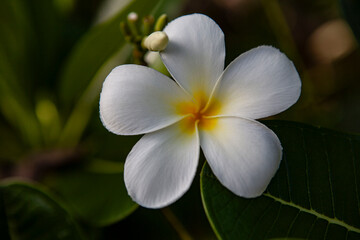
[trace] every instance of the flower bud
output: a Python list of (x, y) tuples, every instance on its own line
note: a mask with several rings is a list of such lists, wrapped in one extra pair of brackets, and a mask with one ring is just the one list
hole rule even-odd
[(129, 13), (127, 17), (128, 21), (135, 22), (138, 20), (138, 14), (134, 12), (130, 12), (132, 13)]
[(125, 22), (120, 22), (120, 30), (126, 41), (131, 42), (132, 38), (132, 35), (130, 30), (128, 26)]
[(127, 23), (131, 33), (134, 38), (138, 38), (140, 35), (138, 29), (137, 22), (138, 24), (138, 14), (134, 12), (132, 12), (128, 14), (127, 19)]
[(143, 18), (143, 34), (145, 35), (149, 35), (152, 31), (152, 29), (154, 25), (155, 20), (153, 16), (147, 16)]
[(144, 46), (151, 51), (160, 51), (164, 50), (167, 46), (169, 40), (167, 35), (166, 33), (161, 31), (156, 31), (158, 32), (154, 32), (144, 39)]
[(154, 31), (162, 31), (164, 27), (165, 27), (168, 22), (168, 18), (166, 14), (162, 14), (157, 20), (154, 28)]

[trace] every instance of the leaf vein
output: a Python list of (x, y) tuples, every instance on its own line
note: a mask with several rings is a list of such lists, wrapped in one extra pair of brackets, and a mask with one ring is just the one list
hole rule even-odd
[(327, 162), (328, 178), (330, 190), (331, 198), (331, 204), (334, 218), (336, 217), (335, 212), (335, 205), (333, 189), (331, 179), (331, 175), (330, 162), (328, 153), (326, 143), (324, 138), (324, 134), (321, 134), (321, 138), (324, 145), (325, 151), (324, 151), (326, 158)]
[(296, 221), (296, 220), (298, 217), (301, 211), (299, 208), (298, 212), (289, 226), (288, 230), (286, 234), (286, 238), (288, 238), (291, 230), (293, 226)]
[(236, 219), (233, 223), (233, 225), (230, 231), (228, 232), (230, 233), (234, 232), (235, 229), (238, 224), (237, 224), (238, 222), (241, 218), (243, 214), (254, 201), (247, 201), (247, 204), (240, 214), (236, 217)]
[[(279, 208), (275, 219), (273, 222), (273, 223), (268, 231), (265, 236), (264, 239), (265, 239), (269, 238), (267, 237), (270, 233), (274, 227), (279, 218), (282, 206), (282, 204), (279, 204)], [(276, 202), (275, 198), (274, 200), (273, 198), (274, 202)]]
[(309, 171), (310, 170), (308, 164), (309, 166), (309, 162), (308, 155), (306, 149), (306, 144), (305, 140), (304, 133), (303, 129), (301, 127), (302, 142), (303, 148), (305, 155), (305, 170), (306, 178), (307, 192), (308, 198), (310, 209), (312, 209), (311, 193), (310, 190)]
[(301, 211), (315, 216), (320, 219), (322, 219), (328, 222), (329, 223), (335, 224), (343, 227), (350, 231), (357, 232), (355, 233), (360, 233), (360, 229), (357, 228), (338, 219), (334, 217), (335, 218), (331, 218), (327, 216), (317, 212), (312, 209), (307, 209), (292, 202), (287, 202), (282, 199), (279, 198), (268, 193), (264, 193), (263, 196), (265, 196), (271, 198), (280, 203), (283, 205), (284, 205), (299, 209)]
[(315, 217), (315, 219), (310, 228), (309, 229), (309, 230), (306, 236), (306, 239), (309, 239), (309, 237), (314, 227), (316, 222), (318, 219), (318, 217)]
[(357, 170), (355, 160), (355, 154), (353, 150), (354, 148), (353, 143), (351, 138), (349, 138), (350, 147), (351, 151), (353, 167), (353, 171), (355, 180), (355, 190), (357, 202), (358, 208), (360, 211), (360, 206), (359, 193), (359, 189), (357, 177), (356, 170)]
[(290, 180), (289, 174), (288, 163), (286, 159), (287, 158), (282, 159), (284, 160), (286, 173), (286, 177), (288, 185), (289, 200), (292, 201), (291, 191)]
[(277, 202), (273, 201), (271, 202), (270, 202), (266, 208), (263, 212), (263, 213), (258, 219), (255, 223), (253, 229), (253, 230), (249, 238), (250, 239), (254, 239), (253, 236), (254, 235), (256, 231), (255, 231), (258, 225), (262, 219), (268, 212), (271, 208), (272, 204), (276, 203)]
[(329, 222), (327, 222), (326, 229), (324, 235), (324, 240), (326, 240), (327, 234), (328, 234), (329, 224), (330, 226)]

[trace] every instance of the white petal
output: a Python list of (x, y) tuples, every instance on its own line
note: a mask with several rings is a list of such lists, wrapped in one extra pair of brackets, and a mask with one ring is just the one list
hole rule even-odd
[(181, 197), (189, 188), (195, 175), (197, 167), (199, 155), (199, 138), (196, 130), (192, 134), (188, 133), (184, 134), (180, 126), (180, 122), (161, 130), (147, 134), (135, 145), (126, 160), (124, 173), (125, 183), (129, 194), (135, 202), (145, 207), (152, 208), (160, 208), (169, 205)]
[(100, 115), (103, 123), (108, 130), (117, 134), (126, 135), (133, 135), (145, 133), (157, 130), (170, 125), (184, 117), (177, 113), (176, 107), (176, 103), (180, 102), (189, 101), (189, 97), (174, 81), (162, 74), (152, 69), (137, 65), (122, 65), (112, 70), (105, 80), (100, 97)]
[(167, 47), (164, 51), (160, 52), (163, 61), (170, 73), (181, 86), (194, 96), (200, 90), (204, 92), (206, 96), (210, 96), (212, 90), (217, 80), (220, 76), (224, 69), (225, 49), (224, 36), (222, 31), (219, 27), (213, 20), (206, 16), (201, 14), (193, 14), (180, 17), (171, 22), (165, 27), (164, 32), (169, 36), (169, 42)]
[(233, 117), (223, 117), (219, 118), (214, 118), (208, 121), (217, 121), (214, 129), (207, 131), (200, 131), (200, 142), (205, 156), (213, 172), (222, 184), (230, 190), (236, 195), (248, 198), (256, 197), (262, 194), (277, 170), (281, 161), (282, 153), (282, 147), (276, 135), (267, 127), (256, 121)]
[(296, 102), (300, 95), (301, 87), (301, 81), (297, 72), (293, 64), (285, 55), (275, 48), (267, 46), (262, 46), (244, 53), (234, 60), (226, 69), (217, 86), (216, 92), (214, 98), (221, 100), (222, 106), (219, 115), (237, 116), (254, 119), (270, 116), (284, 111)]

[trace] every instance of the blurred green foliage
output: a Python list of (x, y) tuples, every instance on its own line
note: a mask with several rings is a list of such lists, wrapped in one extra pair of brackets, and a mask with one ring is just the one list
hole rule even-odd
[[(111, 134), (103, 127), (98, 115), (98, 98), (103, 80), (113, 67), (131, 61), (131, 47), (120, 33), (119, 25), (130, 11), (135, 11), (142, 17), (167, 13), (171, 19), (187, 13), (200, 12), (208, 15), (218, 23), (225, 33), (228, 63), (243, 52), (259, 45), (274, 45), (287, 54), (294, 62), (303, 80), (303, 91), (299, 102), (291, 109), (275, 118), (300, 121), (346, 131), (360, 132), (360, 107), (360, 54), (353, 36), (342, 19), (342, 11), (337, 0), (300, 1), (268, 0), (257, 1), (199, 0), (194, 1), (144, 0), (113, 1), (113, 5), (105, 5), (112, 1), (93, 0), (1, 0), (0, 6), (0, 178), (19, 177), (36, 181), (47, 186), (49, 190), (30, 184), (1, 187), (0, 225), (1, 239), (8, 239), (8, 223), (4, 211), (10, 209), (4, 194), (16, 197), (16, 201), (22, 202), (24, 209), (16, 208), (15, 201), (12, 205), (12, 211), (26, 213), (34, 202), (24, 203), (33, 198), (43, 199), (42, 211), (30, 214), (41, 214), (44, 222), (58, 211), (59, 222), (70, 219), (69, 229), (79, 228), (86, 239), (117, 239), (121, 236), (125, 238), (168, 239), (178, 239), (181, 235), (165, 211), (139, 208), (133, 213), (136, 206), (127, 196), (122, 179), (122, 165), (128, 153), (139, 137), (122, 137)], [(194, 239), (216, 239), (202, 208), (198, 175), (191, 189), (183, 198), (169, 208)], [(354, 32), (358, 32), (358, 12), (354, 11), (360, 6), (353, 1), (343, 0), (344, 11)], [(21, 218), (23, 225), (16, 225), (28, 230), (30, 220)], [(331, 24), (333, 20), (339, 20), (341, 28)], [(330, 34), (321, 30), (325, 25), (331, 29)], [(107, 17), (106, 10), (112, 9), (113, 13)], [(100, 15), (106, 19), (99, 23)]]

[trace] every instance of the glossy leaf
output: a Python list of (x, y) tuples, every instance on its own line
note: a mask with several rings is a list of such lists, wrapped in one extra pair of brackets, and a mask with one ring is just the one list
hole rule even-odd
[(341, 0), (341, 4), (343, 12), (355, 35), (358, 41), (360, 41), (360, 14), (359, 16), (360, 8), (360, 2), (357, 0)]
[(250, 199), (238, 197), (222, 186), (212, 173), (210, 168), (206, 163), (201, 174), (201, 187), (203, 203), (209, 220), (219, 239), (267, 239), (290, 238), (321, 239), (360, 239), (360, 136), (347, 134), (297, 123), (282, 121), (265, 121), (265, 124), (277, 134), (283, 146), (283, 158), (279, 169), (266, 191), (261, 197)]
[(26, 239), (49, 240), (61, 239), (64, 240), (72, 240), (83, 239), (68, 212), (44, 190), (39, 188), (38, 186), (18, 182), (15, 182), (4, 185), (2, 185), (0, 189), (0, 202), (1, 206), (0, 215), (1, 230), (0, 235), (0, 239)]
[[(134, 211), (138, 206), (130, 198), (127, 193), (123, 179), (123, 174), (118, 172), (108, 173), (101, 173), (80, 171), (63, 174), (57, 177), (53, 186), (68, 205), (74, 214), (79, 218), (93, 225), (100, 226), (108, 225), (122, 219)], [(116, 170), (116, 166), (112, 168)]]

